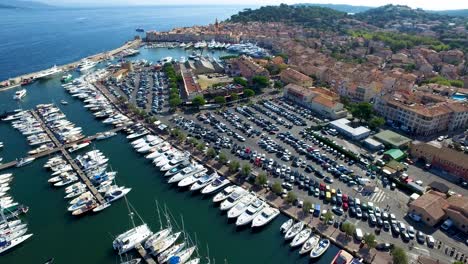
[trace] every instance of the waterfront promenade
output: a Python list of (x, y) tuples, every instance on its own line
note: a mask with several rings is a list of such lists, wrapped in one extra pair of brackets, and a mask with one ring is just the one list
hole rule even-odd
[[(108, 59), (113, 56), (115, 56), (127, 49), (134, 48), (139, 48), (142, 42), (141, 39), (137, 39), (130, 41), (126, 42), (124, 45), (113, 50), (108, 51), (89, 56), (87, 59), (92, 61), (99, 62), (103, 60)], [(9, 85), (0, 88), (0, 92), (15, 88), (21, 85), (21, 80), (33, 78), (41, 72), (42, 71), (30, 73), (11, 78), (7, 80), (0, 81), (0, 84), (3, 83), (9, 82)], [(76, 69), (81, 62), (81, 61), (77, 61), (63, 65), (57, 66), (63, 72), (70, 71)]]

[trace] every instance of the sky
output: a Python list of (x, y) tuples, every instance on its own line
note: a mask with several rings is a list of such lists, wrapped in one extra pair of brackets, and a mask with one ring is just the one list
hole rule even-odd
[(468, 9), (468, 0), (447, 0), (443, 1), (437, 0), (38, 0), (38, 1), (54, 5), (98, 5), (102, 6), (109, 5), (185, 5), (189, 4), (194, 5), (218, 5), (222, 4), (229, 5), (244, 5), (248, 6), (257, 5), (277, 5), (281, 3), (291, 4), (300, 3), (322, 3), (345, 4), (369, 6), (380, 6), (388, 4), (396, 4), (407, 5), (413, 8), (422, 8), (428, 10), (440, 10), (463, 9)]

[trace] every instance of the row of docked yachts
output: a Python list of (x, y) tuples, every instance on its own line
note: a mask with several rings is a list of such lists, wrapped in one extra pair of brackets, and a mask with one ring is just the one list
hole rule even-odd
[(52, 171), (52, 177), (47, 181), (57, 187), (66, 186), (65, 191), (65, 199), (70, 200), (68, 210), (74, 215), (80, 215), (89, 211), (98, 212), (110, 206), (111, 203), (123, 197), (131, 191), (131, 188), (127, 188), (123, 186), (116, 186), (115, 181), (116, 171), (107, 171), (107, 164), (108, 160), (100, 150), (92, 150), (82, 155), (78, 155), (75, 159), (76, 164), (89, 181), (104, 198), (105, 203), (99, 204), (96, 198), (86, 184), (80, 181), (76, 171), (73, 168), (62, 156), (57, 156), (48, 160), (44, 166)]
[(125, 126), (129, 125), (133, 123), (128, 117), (118, 112), (109, 102), (102, 94), (99, 90), (98, 90), (91, 84), (81, 79), (77, 79), (72, 83), (65, 84), (61, 86), (71, 94), (72, 97), (82, 100), (85, 108), (92, 112), (95, 117), (102, 120), (103, 123), (108, 124), (114, 125), (116, 127)]
[(131, 142), (131, 144), (137, 152), (144, 154), (146, 158), (152, 160), (152, 163), (162, 172), (168, 183), (177, 185), (182, 188), (187, 188), (191, 191), (198, 191), (205, 195), (214, 193), (223, 190), (213, 198), (213, 202), (221, 202), (220, 209), (227, 211), (228, 219), (236, 219), (236, 226), (244, 226), (250, 223), (252, 227), (259, 227), (265, 225), (279, 215), (279, 210), (270, 206), (263, 200), (259, 197), (241, 187), (229, 185), (230, 181), (218, 175), (216, 171), (211, 173), (202, 165), (190, 159), (190, 153), (181, 151), (172, 147), (170, 144), (159, 137), (154, 135), (147, 135)]
[(27, 208), (13, 201), (13, 198), (7, 194), (8, 189), (9, 189), (8, 185), (13, 179), (13, 175), (10, 173), (6, 174), (0, 174), (0, 183), (2, 190), (0, 193), (0, 254), (6, 252), (30, 238), (34, 234), (27, 234), (28, 229), (26, 223), (23, 223), (21, 219), (17, 218), (17, 215), (21, 212), (25, 213), (27, 210)]
[(59, 108), (52, 104), (43, 104), (36, 106), (36, 109), (41, 118), (44, 123), (61, 143), (69, 144), (68, 143), (79, 141), (86, 136), (82, 133), (82, 128), (75, 126), (75, 124), (70, 121), (66, 119), (66, 116)]
[(326, 252), (330, 245), (330, 240), (326, 238), (322, 238), (318, 235), (314, 234), (311, 228), (307, 227), (305, 223), (301, 221), (295, 223), (293, 219), (290, 219), (281, 225), (280, 230), (284, 235), (285, 240), (291, 240), (290, 245), (293, 249), (302, 245), (302, 246), (299, 252), (301, 254), (309, 254), (311, 259), (317, 258), (321, 256)]

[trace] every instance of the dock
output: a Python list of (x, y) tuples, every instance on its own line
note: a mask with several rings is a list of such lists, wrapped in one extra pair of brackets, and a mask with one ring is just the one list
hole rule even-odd
[[(142, 42), (141, 39), (134, 39), (136, 40), (129, 41), (120, 47), (116, 48), (116, 49), (104, 52), (89, 56), (86, 58), (92, 61), (99, 62), (103, 60), (107, 59), (116, 55), (127, 49), (134, 48), (139, 48)], [(26, 74), (12, 78), (2, 81), (0, 79), (0, 83), (5, 83), (6, 81), (10, 85), (0, 88), (0, 92), (15, 88), (21, 86), (21, 80), (33, 78), (42, 72), (40, 71)], [(70, 63), (64, 65), (56, 66), (64, 72), (76, 69), (82, 60)]]
[(144, 248), (141, 244), (138, 244), (135, 248), (141, 257), (146, 263), (151, 264), (156, 264), (156, 263), (149, 253)]

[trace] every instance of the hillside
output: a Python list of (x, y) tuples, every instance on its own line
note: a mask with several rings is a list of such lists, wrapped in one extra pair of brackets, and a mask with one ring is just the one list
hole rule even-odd
[(439, 14), (451, 16), (468, 17), (468, 9), (462, 9), (458, 10), (452, 10), (434, 11), (428, 11), (431, 12), (437, 13)]
[(367, 23), (378, 27), (385, 28), (388, 23), (395, 22), (399, 23), (404, 22), (410, 22), (427, 23), (436, 20), (442, 20), (440, 19), (448, 20), (449, 16), (439, 14), (435, 13), (430, 13), (425, 11), (421, 9), (413, 9), (407, 6), (395, 5), (386, 5), (381, 7), (375, 8), (369, 10), (355, 15), (356, 18)]
[(228, 21), (233, 22), (240, 22), (242, 23), (254, 21), (267, 22), (279, 22), (300, 23), (305, 26), (322, 29), (336, 30), (339, 25), (338, 23), (339, 19), (347, 16), (346, 13), (327, 8), (311, 6), (295, 6), (283, 4), (277, 6), (265, 6), (258, 9), (246, 9), (231, 17)]
[(342, 4), (329, 4), (309, 3), (302, 3), (300, 4), (296, 4), (293, 6), (314, 6), (318, 7), (329, 8), (338, 11), (347, 13), (354, 14), (367, 11), (373, 8), (374, 7), (366, 6), (358, 6)]

